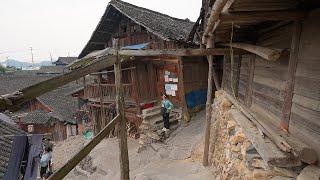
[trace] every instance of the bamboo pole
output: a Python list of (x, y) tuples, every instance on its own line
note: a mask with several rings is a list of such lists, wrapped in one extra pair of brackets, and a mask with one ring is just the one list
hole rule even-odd
[[(116, 99), (117, 103), (116, 104), (117, 108), (117, 112), (120, 116), (119, 131), (118, 135), (119, 143), (120, 157), (119, 155), (120, 165), (120, 171), (121, 175), (120, 179), (123, 180), (129, 180), (129, 160), (128, 155), (127, 138), (126, 121), (124, 109), (124, 104), (123, 87), (121, 81), (121, 62), (119, 57), (117, 54), (117, 59), (114, 65), (115, 78), (116, 92)], [(114, 44), (115, 48), (119, 49), (118, 39), (114, 39)]]
[(81, 160), (87, 156), (91, 151), (97, 145), (111, 132), (116, 124), (120, 119), (120, 116), (118, 115), (106, 126), (105, 126), (103, 130), (97, 135), (87, 144), (76, 154), (69, 160), (59, 169), (52, 175), (49, 178), (49, 180), (60, 180), (64, 178), (77, 164), (81, 162)]

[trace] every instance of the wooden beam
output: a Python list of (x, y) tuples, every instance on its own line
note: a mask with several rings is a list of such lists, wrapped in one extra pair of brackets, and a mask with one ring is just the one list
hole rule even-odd
[(300, 164), (300, 160), (289, 153), (286, 153), (282, 151), (267, 137), (263, 137), (259, 131), (259, 130), (245, 115), (236, 109), (231, 109), (229, 113), (230, 113), (232, 119), (234, 119), (241, 128), (246, 136), (254, 146), (264, 161), (268, 166), (287, 167), (292, 167), (296, 166)]
[(229, 0), (216, 0), (212, 8), (209, 19), (208, 18), (207, 24), (202, 37), (202, 43), (205, 44), (208, 39), (210, 34), (212, 34), (215, 23), (219, 18), (220, 14), (222, 11), (224, 7)]
[(116, 124), (117, 123), (119, 122), (120, 118), (120, 117), (118, 114), (107, 126), (106, 125), (102, 131), (101, 131), (87, 144), (77, 153), (69, 160), (59, 169), (52, 175), (49, 178), (49, 180), (60, 180), (64, 178), (76, 165), (82, 161), (82, 159), (86, 157), (92, 150), (95, 147), (112, 131)]
[(302, 26), (301, 21), (296, 21), (294, 24), (293, 29), (293, 33), (292, 38), (290, 55), (287, 76), (288, 78), (286, 82), (285, 92), (284, 103), (282, 109), (282, 115), (280, 124), (280, 128), (287, 132), (288, 132), (291, 110), (292, 102), (294, 87), (296, 68), (297, 70), (298, 56), (299, 48), (301, 32)]
[(243, 43), (224, 43), (220, 45), (231, 47), (241, 49), (250, 52), (259, 56), (269, 61), (275, 61), (279, 59), (283, 51), (282, 49), (278, 49), (274, 48), (265, 47), (254, 45)]
[(188, 110), (187, 103), (185, 97), (184, 79), (183, 70), (183, 57), (179, 57), (178, 60), (179, 61), (178, 66), (178, 76), (179, 90), (180, 98), (181, 96), (182, 108), (183, 119), (187, 124), (190, 120), (190, 115)]
[[(210, 55), (208, 57), (207, 55), (208, 63), (208, 85), (207, 92), (206, 111), (206, 120), (205, 139), (204, 149), (203, 160), (203, 166), (208, 166), (209, 151), (210, 139), (211, 120), (211, 113), (212, 95), (212, 88), (213, 70), (214, 72), (213, 65), (213, 57), (214, 56)], [(208, 39), (207, 42), (206, 48), (211, 48), (214, 46), (213, 37), (212, 37)]]
[[(117, 59), (114, 65), (115, 78), (116, 90), (116, 101), (117, 113), (118, 113), (120, 117), (119, 130), (118, 136), (119, 142), (119, 148), (120, 152), (119, 156), (120, 164), (120, 172), (121, 176), (120, 179), (123, 180), (129, 180), (129, 160), (128, 156), (127, 137), (126, 120), (125, 116), (124, 105), (124, 101), (123, 88), (121, 80), (121, 63), (120, 58), (121, 57), (117, 56)], [(114, 39), (114, 48), (119, 49), (119, 39)]]
[(256, 125), (258, 129), (259, 129), (274, 142), (277, 146), (279, 148), (283, 151), (286, 152), (291, 152), (293, 149), (282, 136), (275, 132), (270, 128), (262, 122), (258, 121), (254, 114), (250, 112), (247, 108), (243, 107), (234, 97), (225, 92), (226, 97), (234, 104), (236, 108), (240, 110), (242, 113), (246, 115), (248, 119)]
[(226, 12), (220, 14), (220, 19), (223, 23), (242, 22), (247, 22), (266, 21), (281, 21), (285, 20), (286, 21), (302, 19), (305, 17), (305, 13), (304, 13), (300, 11), (260, 11), (256, 12), (234, 12), (230, 13)]
[[(119, 53), (120, 56), (149, 56), (164, 57), (183, 56), (198, 56), (217, 55), (223, 55), (229, 52), (227, 49), (223, 48), (209, 48), (207, 49), (172, 49), (152, 50), (120, 50)], [(242, 52), (239, 50), (234, 53), (238, 54)]]
[(26, 88), (14, 93), (0, 96), (0, 111), (3, 111), (7, 109), (16, 110), (18, 107), (20, 105), (41, 95), (51, 91), (59, 87), (69, 83), (78, 79), (88, 74), (99, 71), (106, 68), (111, 66), (115, 63), (116, 59), (114, 56), (109, 56), (103, 57), (97, 59), (91, 64), (87, 66), (67, 73), (41, 82)]

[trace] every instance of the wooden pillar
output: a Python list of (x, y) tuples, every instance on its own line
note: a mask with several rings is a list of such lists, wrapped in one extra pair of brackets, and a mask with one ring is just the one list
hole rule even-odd
[[(118, 137), (119, 141), (120, 159), (120, 166), (121, 180), (129, 180), (129, 160), (128, 155), (127, 138), (126, 121), (124, 109), (124, 104), (123, 87), (121, 81), (121, 61), (118, 55), (117, 56), (116, 62), (114, 65), (115, 80), (116, 92), (116, 99), (117, 113), (120, 117), (119, 130)], [(114, 39), (114, 44), (115, 48), (119, 49), (118, 39)]]
[(190, 117), (186, 101), (185, 96), (184, 80), (183, 73), (183, 57), (178, 57), (178, 78), (179, 90), (179, 94), (181, 98), (181, 105), (182, 109), (183, 119), (187, 124), (190, 120)]
[[(205, 137), (205, 141), (203, 159), (203, 165), (206, 166), (208, 165), (209, 147), (210, 141), (210, 137), (211, 119), (211, 113), (212, 95), (212, 88), (213, 70), (214, 72), (213, 65), (213, 57), (214, 56), (210, 55), (208, 57), (207, 55), (208, 63), (208, 85), (207, 92), (206, 111), (206, 122)], [(206, 49), (207, 48), (212, 48), (213, 46), (213, 37), (210, 37), (207, 41)]]
[(302, 26), (301, 21), (295, 21), (293, 28), (293, 32), (291, 45), (290, 56), (287, 75), (288, 79), (287, 78), (286, 84), (284, 102), (282, 109), (282, 115), (280, 124), (280, 128), (288, 133), (291, 110), (293, 94), (294, 88), (295, 74), (297, 66), (298, 60), (299, 45)]
[(135, 68), (130, 70), (131, 72), (131, 82), (134, 94), (134, 98), (136, 102), (137, 106), (137, 110), (138, 114), (141, 114), (140, 99), (140, 94), (138, 86), (138, 82), (139, 83), (137, 79), (137, 69)]

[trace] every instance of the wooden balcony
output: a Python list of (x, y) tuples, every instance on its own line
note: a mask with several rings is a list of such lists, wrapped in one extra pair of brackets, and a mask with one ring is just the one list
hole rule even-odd
[[(88, 101), (97, 102), (101, 102), (101, 101), (106, 104), (115, 102), (116, 98), (116, 89), (115, 84), (89, 84), (84, 87), (84, 98), (90, 100)], [(134, 93), (132, 84), (123, 84), (124, 94), (124, 98), (126, 102), (131, 103), (135, 103), (135, 93)]]

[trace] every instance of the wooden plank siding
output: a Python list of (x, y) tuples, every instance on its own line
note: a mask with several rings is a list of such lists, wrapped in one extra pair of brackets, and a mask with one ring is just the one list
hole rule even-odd
[(318, 154), (319, 159), (320, 157), (320, 50), (319, 52), (320, 44), (320, 39), (319, 30), (320, 24), (319, 20), (320, 16), (320, 11), (311, 13), (309, 17), (302, 23), (302, 29), (299, 48), (297, 70), (296, 69), (295, 80), (294, 94), (293, 96), (289, 128), (290, 133), (312, 147)]
[[(252, 105), (251, 109), (255, 111), (260, 116), (271, 122), (275, 127), (279, 127), (282, 114), (281, 110), (283, 106), (284, 102), (284, 93), (286, 84), (288, 68), (289, 60), (288, 54), (286, 54), (282, 56), (281, 55), (280, 59), (274, 62), (267, 61), (256, 55), (252, 87)], [(262, 46), (285, 49), (289, 49), (291, 45), (291, 38), (292, 25), (287, 25), (261, 35), (258, 39), (257, 44)], [(263, 108), (264, 112), (257, 111)], [(275, 118), (267, 118), (271, 116)]]
[(203, 89), (207, 89), (207, 84), (208, 68), (208, 64), (206, 60), (199, 57), (183, 57), (184, 59), (183, 64), (184, 70), (183, 74), (184, 78), (184, 83), (185, 93), (188, 93), (194, 91)]

